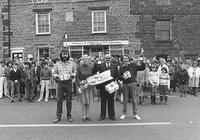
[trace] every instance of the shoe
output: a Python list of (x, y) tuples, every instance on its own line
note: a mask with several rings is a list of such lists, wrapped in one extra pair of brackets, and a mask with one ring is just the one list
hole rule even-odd
[(59, 123), (57, 122), (61, 121), (61, 117), (60, 119), (59, 117), (55, 119), (54, 122), (55, 123)]
[(82, 120), (83, 122), (87, 122), (87, 118), (82, 118)]
[(136, 120), (140, 120), (142, 119), (138, 116), (140, 115), (135, 114), (137, 115), (134, 115), (134, 117)]
[(105, 117), (100, 117), (98, 120), (100, 121), (105, 120)]
[(124, 120), (126, 116), (124, 115), (126, 114), (122, 114), (120, 117), (120, 120)]
[(88, 121), (92, 121), (90, 117), (86, 117), (87, 122)]
[(48, 102), (48, 99), (45, 99), (45, 102)]
[(22, 99), (17, 100), (20, 102), (22, 102)]
[(42, 99), (40, 98), (36, 101), (40, 102)]
[(67, 121), (69, 122), (73, 122), (73, 119), (71, 117), (67, 117)]
[(116, 118), (114, 117), (109, 117), (110, 120), (116, 121)]
[(12, 98), (11, 103), (14, 103), (14, 99), (13, 100)]

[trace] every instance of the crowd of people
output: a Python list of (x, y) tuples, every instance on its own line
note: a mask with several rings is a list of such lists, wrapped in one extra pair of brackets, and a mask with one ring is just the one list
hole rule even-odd
[[(199, 64), (199, 60), (191, 60), (183, 61), (175, 59), (153, 58), (151, 60), (141, 55), (137, 60), (127, 55), (120, 57), (111, 57), (108, 53), (102, 58), (92, 58), (87, 55), (84, 55), (76, 62), (71, 58), (68, 50), (62, 50), (59, 58), (49, 61), (42, 59), (37, 64), (32, 60), (30, 61), (22, 62), (16, 57), (14, 61), (2, 62), (0, 64), (0, 98), (9, 98), (11, 103), (18, 101), (22, 101), (26, 100), (27, 102), (34, 103), (35, 101), (39, 102), (43, 100), (48, 103), (50, 97), (57, 102), (57, 107), (55, 123), (60, 122), (63, 113), (62, 108), (63, 104), (63, 100), (66, 100), (67, 115), (67, 119), (70, 123), (73, 121), (71, 113), (72, 109), (72, 96), (76, 96), (78, 102), (80, 102), (82, 113), (82, 122), (92, 121), (89, 115), (90, 110), (90, 106), (96, 96), (101, 103), (101, 107), (99, 121), (105, 120), (107, 107), (108, 109), (108, 116), (110, 120), (116, 120), (114, 101), (121, 101), (123, 105), (122, 115), (118, 118), (121, 120), (125, 119), (127, 112), (127, 103), (131, 101), (132, 105), (133, 117), (138, 120), (142, 118), (138, 115), (137, 104), (145, 104), (145, 99), (150, 97), (151, 104), (154, 105), (158, 104), (158, 97), (159, 99), (159, 104), (167, 105), (168, 95), (176, 92), (181, 97), (186, 97), (187, 93), (196, 96), (199, 85), (200, 71)], [(98, 85), (87, 85), (87, 79), (91, 76), (108, 70), (110, 70), (110, 75), (114, 78)], [(114, 81), (119, 85), (119, 89), (112, 93), (108, 92), (105, 86)]]

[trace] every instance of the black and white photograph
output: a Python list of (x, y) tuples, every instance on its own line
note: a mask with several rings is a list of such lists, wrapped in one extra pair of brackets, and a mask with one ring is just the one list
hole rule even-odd
[(0, 0), (0, 122), (0, 140), (200, 140), (200, 21), (200, 0)]

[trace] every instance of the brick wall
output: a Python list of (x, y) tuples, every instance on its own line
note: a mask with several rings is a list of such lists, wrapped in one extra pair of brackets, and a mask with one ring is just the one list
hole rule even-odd
[[(200, 41), (199, 31), (200, 23), (200, 4), (199, 0), (171, 0), (171, 5), (167, 6), (155, 6), (155, 0), (131, 0), (131, 14), (140, 16), (140, 20), (137, 24), (139, 27), (139, 32), (136, 33), (136, 37), (140, 39), (146, 55), (151, 57), (160, 54), (167, 54), (173, 56), (178, 56), (182, 57), (186, 55), (199, 55), (200, 51), (200, 45), (199, 47)], [(155, 23), (157, 19), (170, 19), (172, 24), (171, 23), (172, 33), (172, 40), (167, 42), (165, 41), (161, 42), (155, 40)]]
[[(11, 37), (11, 47), (24, 47), (26, 53), (34, 52), (35, 57), (37, 57), (37, 51), (38, 47), (47, 46), (51, 46), (51, 53), (53, 52), (55, 57), (58, 53), (62, 46), (62, 42), (65, 41), (64, 34), (68, 35), (68, 41), (101, 41), (110, 40), (108, 41), (117, 40), (128, 40), (132, 43), (133, 42), (140, 42), (140, 39), (135, 39), (135, 32), (139, 32), (136, 24), (139, 19), (139, 16), (130, 14), (130, 5), (129, 0), (70, 0), (66, 2), (66, 0), (61, 0), (53, 1), (55, 0), (50, 0), (46, 3), (40, 4), (32, 4), (30, 0), (29, 1), (25, 0), (12, 0), (11, 5), (11, 30), (13, 31), (13, 35)], [(42, 9), (45, 8), (52, 8), (51, 15), (51, 35), (41, 36), (35, 36), (35, 13), (31, 10), (36, 9)], [(91, 11), (88, 7), (102, 7), (105, 6), (110, 7), (107, 11), (107, 34), (92, 34), (92, 30)], [(66, 22), (66, 12), (73, 12), (73, 21)], [(27, 55), (25, 54), (25, 59)]]

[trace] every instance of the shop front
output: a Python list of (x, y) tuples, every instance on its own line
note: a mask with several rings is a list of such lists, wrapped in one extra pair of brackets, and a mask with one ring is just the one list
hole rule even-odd
[(80, 58), (81, 56), (86, 54), (92, 57), (100, 57), (105, 55), (106, 54), (111, 54), (113, 56), (121, 56), (125, 54), (126, 53), (126, 49), (129, 49), (129, 41), (127, 40), (121, 40), (117, 41), (93, 41), (75, 42), (64, 42), (64, 47), (67, 47), (69, 50), (72, 58)]

